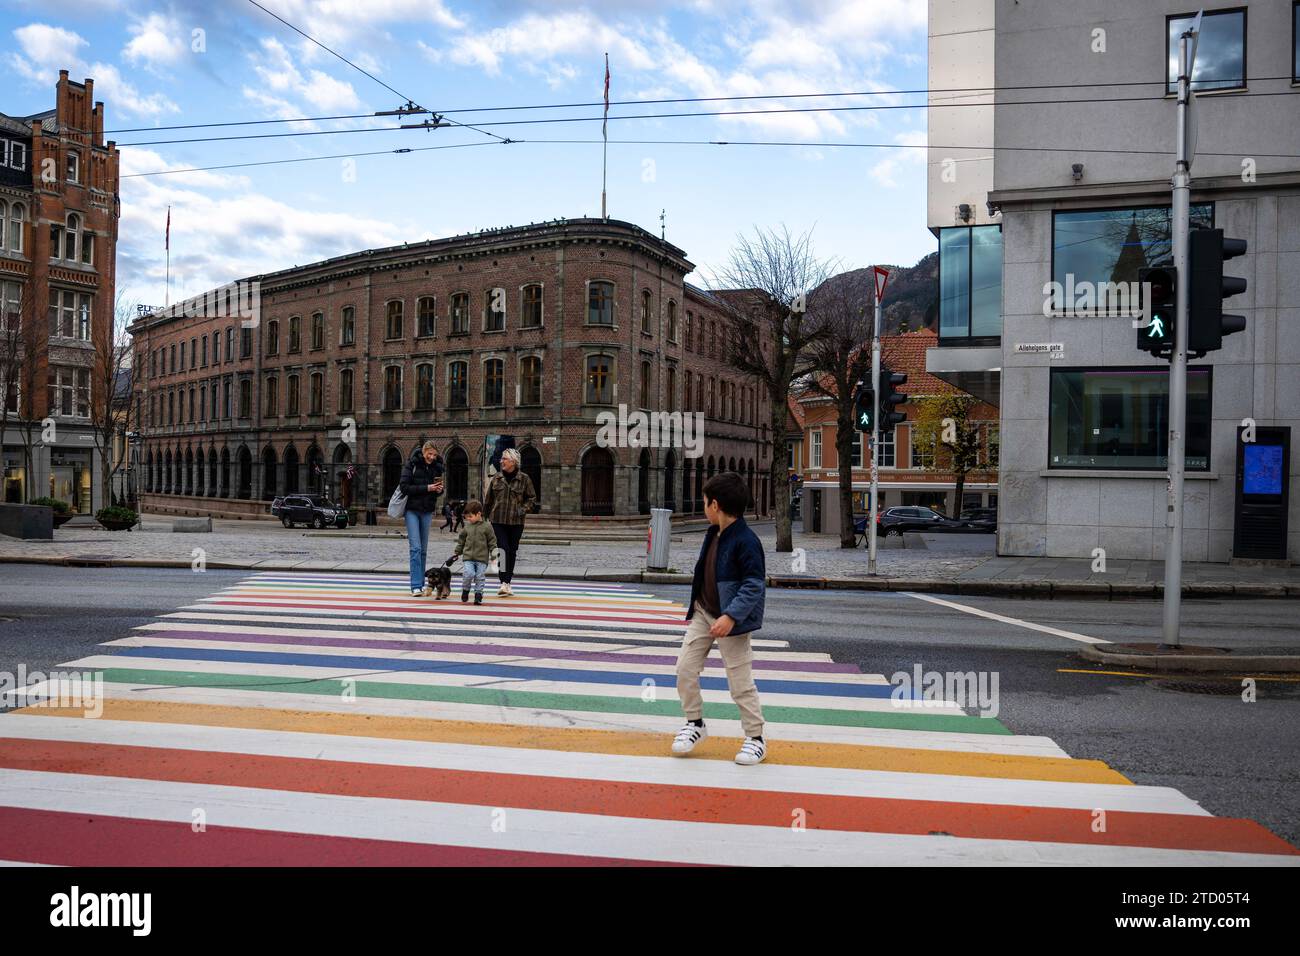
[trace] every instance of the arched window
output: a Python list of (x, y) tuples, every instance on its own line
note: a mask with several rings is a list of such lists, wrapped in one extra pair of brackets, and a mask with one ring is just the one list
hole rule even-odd
[(353, 345), (355, 342), (355, 309), (351, 306), (347, 306), (342, 309), (341, 317), (340, 340), (340, 345)]
[(320, 312), (312, 313), (311, 320), (311, 349), (318, 350), (324, 348), (325, 336), (325, 325), (324, 314)]
[(300, 375), (294, 374), (286, 377), (286, 415), (293, 416), (300, 414)]
[(520, 360), (519, 379), (520, 386), (519, 402), (520, 406), (531, 406), (540, 405), (542, 401), (542, 361), (540, 357), (534, 356), (527, 356)]
[(446, 452), (446, 490), (447, 500), (466, 500), (468, 496), (468, 457), (464, 448), (458, 445), (454, 445)]
[(586, 378), (585, 399), (587, 404), (611, 404), (613, 400), (612, 382), (613, 358), (608, 354), (595, 354), (587, 356), (586, 365)]
[(237, 496), (242, 499), (250, 499), (252, 494), (252, 455), (246, 446), (240, 448), (238, 456), (239, 482)]
[(266, 335), (266, 343), (265, 354), (269, 356), (277, 355), (279, 350), (279, 320), (272, 320), (267, 324)]
[(676, 410), (676, 370), (675, 366), (669, 365), (666, 370), (666, 410), (672, 412)]
[(400, 410), (402, 406), (403, 391), (402, 384), (402, 367), (397, 365), (389, 365), (384, 370), (384, 401), (383, 410), (388, 411)]
[(423, 363), (416, 366), (417, 379), (416, 385), (415, 408), (419, 410), (432, 410), (434, 406), (435, 385), (434, 366), (429, 363)]
[(301, 352), (301, 316), (292, 316), (289, 321), (288, 343), (287, 350), (290, 354)]
[(262, 499), (270, 500), (277, 496), (278, 485), (277, 480), (277, 461), (274, 449), (269, 446), (264, 450), (262, 457)]
[(403, 317), (404, 303), (400, 299), (387, 302), (386, 313), (386, 330), (385, 335), (387, 339), (401, 339), (403, 335)]
[(645, 515), (650, 513), (649, 481), (652, 465), (650, 453), (648, 449), (643, 448), (640, 453), (638, 461), (638, 513)]
[(457, 360), (448, 364), (448, 407), (453, 408), (468, 408), (468, 362)]
[(220, 495), (223, 497), (230, 497), (230, 466), (231, 462), (229, 449), (224, 447), (221, 454), (219, 475)]
[(422, 296), (417, 301), (417, 336), (427, 337), (435, 335), (436, 317), (436, 304), (434, 296)]
[(270, 418), (278, 417), (278, 378), (274, 376), (270, 376), (265, 380), (264, 395), (264, 416)]
[(641, 298), (641, 329), (643, 333), (651, 333), (653, 329), (651, 314), (652, 303), (651, 292), (648, 290), (643, 290)]
[(520, 465), (521, 469), (532, 481), (536, 494), (536, 501), (540, 505), (542, 498), (542, 462), (540, 454), (534, 446), (526, 445), (521, 450), (521, 460)]
[(500, 406), (504, 405), (504, 361), (500, 359), (488, 359), (484, 363), (483, 406)]
[(343, 368), (339, 374), (339, 396), (338, 411), (343, 412), (349, 412), (353, 411), (354, 370), (350, 368)]
[(324, 375), (320, 372), (312, 372), (309, 378), (309, 415), (323, 415), (323, 385)]
[(694, 317), (692, 312), (687, 309), (685, 323), (685, 349), (688, 351), (694, 351)]
[(609, 450), (598, 446), (593, 446), (586, 451), (581, 460), (581, 513), (585, 516), (608, 516), (614, 514), (614, 460)]
[(395, 447), (390, 446), (384, 453), (382, 459), (382, 501), (387, 502), (391, 497), (393, 492), (399, 484), (403, 467), (403, 460), (400, 451)]
[(640, 395), (640, 407), (649, 409), (651, 401), (651, 380), (652, 374), (650, 361), (642, 361), (641, 366)]
[(8, 228), (9, 232), (8, 249), (13, 252), (21, 254), (24, 250), (25, 222), (26, 212), (24, 203), (13, 203), (10, 208)]
[(283, 489), (285, 494), (296, 494), (299, 490), (299, 457), (295, 448), (291, 446), (284, 451), (283, 462)]
[(674, 300), (670, 300), (667, 307), (667, 336), (670, 342), (677, 342), (677, 305)]

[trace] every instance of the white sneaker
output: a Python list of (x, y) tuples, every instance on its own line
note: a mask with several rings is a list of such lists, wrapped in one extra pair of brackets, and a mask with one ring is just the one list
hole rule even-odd
[(421, 597), (425, 595), (424, 589), (412, 588), (411, 593), (412, 597)]
[(508, 583), (503, 583), (500, 584), (497, 594), (500, 597), (507, 597), (511, 595), (510, 587)]
[(699, 743), (708, 737), (708, 733), (706, 727), (687, 722), (675, 736), (672, 746), (672, 752), (676, 755), (686, 755), (692, 752)]
[(735, 763), (746, 766), (756, 765), (764, 760), (766, 752), (765, 743), (757, 738), (747, 737), (735, 758)]

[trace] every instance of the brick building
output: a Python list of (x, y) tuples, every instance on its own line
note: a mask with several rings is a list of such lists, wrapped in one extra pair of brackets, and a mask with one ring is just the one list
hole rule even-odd
[[(109, 359), (115, 310), (115, 257), (119, 212), (119, 162), (113, 141), (104, 142), (104, 105), (93, 98), (93, 80), (75, 83), (64, 69), (56, 84), (55, 109), (28, 116), (0, 115), (0, 397), (0, 456), (3, 466), (3, 501), (19, 502), (49, 495), (69, 502), (75, 512), (92, 513), (107, 503), (92, 431), (92, 410), (109, 399), (100, 393), (105, 376), (95, 374)], [(48, 418), (55, 424), (52, 435), (41, 423)]]
[[(923, 504), (954, 516), (967, 507), (997, 507), (998, 409), (980, 400), (970, 411), (970, 421), (980, 423), (982, 447), (980, 472), (966, 476), (962, 503), (955, 500), (955, 477), (951, 472), (935, 469), (912, 441), (913, 423), (918, 411), (915, 401), (928, 397), (961, 392), (956, 386), (926, 372), (926, 354), (939, 340), (932, 330), (882, 337), (882, 361), (894, 371), (906, 374), (909, 381), (898, 389), (909, 396), (909, 402), (899, 408), (910, 420), (897, 426), (891, 437), (881, 441), (878, 478), (882, 508)], [(801, 465), (801, 520), (804, 531), (838, 534), (838, 478), (840, 465), (836, 448), (836, 408), (830, 399), (814, 391), (805, 389), (791, 401), (800, 430), (801, 449), (790, 457)], [(853, 469), (854, 514), (864, 514), (868, 511), (870, 479), (870, 443), (855, 435)]]
[[(269, 498), (291, 492), (321, 492), (360, 508), (382, 507), (412, 451), (427, 437), (439, 444), (447, 461), (449, 498), (480, 495), (488, 436), (512, 435), (539, 490), (544, 516), (632, 517), (662, 505), (680, 513), (700, 512), (699, 487), (711, 473), (732, 468), (748, 476), (759, 510), (769, 510), (769, 418), (764, 397), (754, 383), (725, 364), (722, 303), (684, 280), (694, 268), (682, 250), (627, 222), (573, 218), (360, 252), (247, 280), (257, 290), (258, 316), (244, 319), (233, 306), (220, 314), (185, 303), (141, 317), (132, 324), (145, 510), (264, 516)], [(702, 412), (706, 422), (700, 457), (690, 458), (683, 447), (598, 447), (599, 413), (617, 413), (621, 405), (631, 412)]]

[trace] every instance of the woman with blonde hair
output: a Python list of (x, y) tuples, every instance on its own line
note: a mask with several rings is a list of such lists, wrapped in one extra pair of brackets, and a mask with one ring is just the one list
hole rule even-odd
[(500, 585), (498, 596), (511, 597), (512, 593), (511, 585), (518, 547), (524, 528), (525, 515), (535, 508), (537, 497), (532, 480), (520, 469), (520, 455), (517, 449), (509, 448), (502, 453), (500, 471), (490, 480), (483, 504), (484, 511), (491, 523), (499, 546), (504, 553), (499, 573)]
[(404, 467), (400, 477), (399, 487), (406, 500), (404, 518), (407, 532), (410, 563), (410, 584), (412, 596), (423, 595), (425, 584), (424, 579), (429, 535), (433, 513), (437, 510), (437, 502), (444, 485), (444, 466), (435, 443), (426, 440), (420, 449), (414, 453)]

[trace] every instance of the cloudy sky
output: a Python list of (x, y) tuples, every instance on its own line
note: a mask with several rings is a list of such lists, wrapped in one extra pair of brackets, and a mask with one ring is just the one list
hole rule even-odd
[[(137, 302), (159, 303), (164, 293), (163, 233), (167, 205), (172, 207), (172, 299), (195, 293), (222, 282), (370, 247), (569, 216), (600, 215), (601, 106), (605, 53), (610, 54), (611, 101), (778, 95), (786, 98), (611, 106), (608, 214), (657, 232), (665, 210), (667, 239), (688, 251), (701, 285), (724, 260), (737, 234), (761, 225), (813, 231), (818, 252), (853, 268), (879, 262), (911, 264), (935, 247), (924, 221), (924, 151), (891, 146), (924, 143), (923, 109), (841, 109), (919, 103), (924, 98), (887, 93), (925, 87), (925, 0), (680, 0), (475, 0), (258, 0), (264, 7), (354, 62), (350, 67), (247, 0), (0, 0), (0, 111), (17, 116), (50, 108), (59, 68), (93, 80), (124, 159), (118, 293)], [(476, 128), (394, 129), (401, 120), (372, 117), (409, 100)], [(157, 174), (165, 170), (311, 158), (333, 158), (213, 171)], [(290, 122), (177, 129), (188, 124), (248, 123), (258, 119)], [(789, 145), (694, 145), (716, 139)], [(773, 112), (811, 106), (842, 107), (836, 112)], [(827, 97), (802, 95), (871, 91), (885, 95)], [(829, 143), (879, 143), (891, 148), (835, 147)]]

